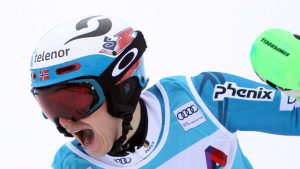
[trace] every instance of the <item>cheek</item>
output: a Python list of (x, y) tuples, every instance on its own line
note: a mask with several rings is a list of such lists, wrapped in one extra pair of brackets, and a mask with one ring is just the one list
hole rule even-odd
[(114, 141), (114, 140), (110, 135), (103, 133), (103, 131), (96, 129), (94, 131), (94, 141), (93, 146), (88, 149), (88, 150), (92, 155), (97, 156), (103, 155), (108, 153), (111, 149), (113, 145)]
[(116, 140), (118, 132), (118, 127), (115, 125), (113, 125), (107, 121), (103, 122), (100, 122), (93, 124), (92, 125), (94, 131), (97, 136), (100, 137), (107, 142), (114, 142)]
[(102, 155), (108, 153), (111, 149), (115, 141), (118, 137), (118, 133), (120, 132), (121, 120), (122, 119), (115, 118), (110, 115), (106, 110), (106, 106), (102, 107), (101, 105), (101, 107), (85, 119), (81, 120), (88, 124), (89, 124), (94, 132), (94, 141), (93, 145), (90, 150), (89, 148), (88, 150), (92, 155), (97, 156)]
[(94, 139), (93, 148), (90, 150), (89, 151), (92, 155), (97, 156), (103, 155), (108, 153), (112, 148), (114, 143), (117, 138), (118, 128), (114, 125), (112, 125), (106, 120), (107, 121), (95, 123), (91, 125), (93, 129), (94, 133)]
[(101, 107), (88, 118), (90, 118), (89, 123), (97, 132), (98, 133), (104, 137), (109, 141), (113, 140), (114, 142), (118, 134), (121, 124), (121, 119), (117, 118), (114, 117), (109, 114), (105, 108)]

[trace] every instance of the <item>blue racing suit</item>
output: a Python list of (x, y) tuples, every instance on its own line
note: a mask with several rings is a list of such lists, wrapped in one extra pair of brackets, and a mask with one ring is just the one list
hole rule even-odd
[(132, 153), (130, 152), (125, 156), (117, 157), (106, 155), (99, 157), (92, 157), (86, 152), (76, 140), (65, 144), (59, 150), (56, 155), (52, 166), (56, 169), (89, 169), (112, 168), (178, 168), (221, 169), (244, 169), (253, 168), (242, 152), (235, 133), (237, 131), (257, 131), (276, 134), (287, 135), (300, 135), (299, 113), (300, 107), (299, 102), (292, 98), (286, 96), (279, 91), (267, 85), (259, 83), (237, 76), (229, 74), (217, 72), (204, 72), (196, 76), (192, 77), (177, 76), (165, 78), (142, 93), (141, 98), (145, 103), (147, 109), (148, 125), (148, 129), (146, 139), (144, 145)]

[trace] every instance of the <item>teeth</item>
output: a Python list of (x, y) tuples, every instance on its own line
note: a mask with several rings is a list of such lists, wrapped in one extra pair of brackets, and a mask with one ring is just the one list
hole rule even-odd
[(74, 134), (75, 134), (81, 131), (82, 130), (77, 130), (75, 131), (71, 132)]

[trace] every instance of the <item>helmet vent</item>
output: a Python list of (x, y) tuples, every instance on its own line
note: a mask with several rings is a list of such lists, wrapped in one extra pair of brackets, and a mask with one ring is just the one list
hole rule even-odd
[(80, 64), (76, 63), (77, 64), (74, 64), (66, 66), (59, 68), (56, 69), (56, 74), (59, 75), (60, 75), (72, 72), (77, 70), (80, 69)]
[(36, 79), (36, 75), (33, 71), (31, 74), (31, 79), (32, 81)]
[(129, 94), (131, 91), (131, 84), (130, 83), (126, 83), (124, 86), (124, 90), (125, 94)]

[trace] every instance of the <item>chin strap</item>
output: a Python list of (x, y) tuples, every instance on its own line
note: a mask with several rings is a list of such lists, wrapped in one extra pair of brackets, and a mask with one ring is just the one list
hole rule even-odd
[(108, 154), (112, 156), (122, 156), (127, 155), (126, 151), (129, 147), (131, 145), (127, 144), (124, 144), (125, 140), (126, 142), (127, 134), (130, 132), (128, 131), (133, 129), (131, 125), (130, 126), (130, 122), (132, 118), (132, 114), (127, 116), (128, 119), (124, 118), (122, 118), (123, 122), (122, 123), (122, 134), (120, 138), (116, 141), (115, 142), (111, 150)]

